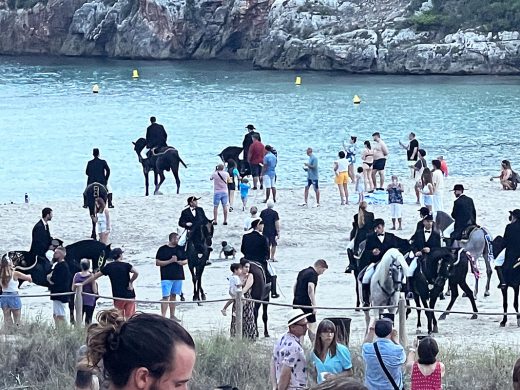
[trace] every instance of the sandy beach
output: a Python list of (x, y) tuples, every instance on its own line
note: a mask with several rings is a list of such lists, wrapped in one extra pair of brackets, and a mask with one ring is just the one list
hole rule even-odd
[[(292, 303), (292, 286), (298, 272), (320, 258), (327, 260), (330, 269), (318, 280), (317, 301), (320, 306), (355, 307), (354, 276), (344, 272), (347, 261), (345, 252), (353, 216), (357, 211), (357, 196), (351, 193), (349, 206), (340, 206), (337, 188), (322, 172), (321, 188), (322, 194), (321, 208), (316, 208), (312, 192), (309, 208), (298, 207), (303, 197), (303, 188), (280, 189), (275, 209), (279, 212), (281, 221), (281, 236), (278, 247), (276, 268), (282, 297), (275, 302)], [(154, 260), (157, 249), (167, 242), (168, 233), (176, 231), (179, 215), (190, 192), (177, 195), (166, 194), (161, 196), (118, 198), (116, 193), (116, 208), (111, 210), (113, 230), (110, 239), (113, 247), (122, 246), (125, 251), (125, 260), (133, 264), (141, 274), (134, 285), (138, 299), (159, 300), (161, 295), (159, 272)], [(80, 194), (72, 200), (35, 204), (5, 204), (0, 206), (4, 228), (0, 234), (0, 250), (4, 253), (8, 250), (28, 250), (31, 239), (31, 229), (38, 220), (42, 207), (50, 206), (55, 212), (50, 227), (52, 235), (64, 240), (65, 244), (88, 238), (90, 234), (90, 220), (87, 211), (81, 208), (81, 198)], [(468, 189), (466, 194), (474, 199), (479, 224), (488, 228), (494, 236), (503, 234), (509, 210), (519, 207), (518, 192), (500, 190), (499, 181), (490, 182), (488, 177), (462, 178), (449, 177), (445, 181), (444, 208), (451, 213), (454, 196), (449, 190), (456, 183), (463, 183)], [(478, 335), (480, 343), (496, 343), (519, 344), (520, 331), (514, 318), (510, 318), (506, 328), (499, 328), (500, 317), (480, 315), (477, 320), (470, 320), (468, 315), (450, 315), (447, 320), (439, 323), (438, 340), (463, 343)], [(207, 267), (203, 276), (203, 286), (209, 299), (227, 298), (227, 279), (230, 261), (217, 260), (221, 241), (226, 240), (239, 250), (243, 229), (243, 223), (248, 212), (242, 212), (237, 199), (234, 211), (230, 213), (229, 226), (223, 226), (221, 213), (214, 237), (213, 265)], [(230, 316), (225, 317), (220, 313), (223, 303), (179, 306), (177, 315), (188, 330), (195, 333), (228, 332)], [(412, 179), (405, 179), (405, 204), (403, 210), (403, 231), (396, 232), (400, 237), (411, 238), (418, 216)], [(491, 285), (491, 297), (483, 297), (485, 279), (483, 278), (477, 302), (479, 312), (502, 312), (501, 294), (497, 287), (497, 278), (494, 273)], [(52, 320), (52, 307), (48, 298), (28, 298), (23, 300), (23, 314), (33, 318), (41, 314), (44, 320)], [(351, 340), (361, 341), (365, 325), (363, 314), (359, 312), (319, 311), (318, 320), (328, 316), (344, 316), (352, 318)], [(269, 331), (274, 338), (284, 332), (286, 308), (271, 307), (269, 311)], [(375, 205), (368, 208), (387, 222), (387, 228), (391, 227), (389, 205)], [(208, 216), (212, 215), (212, 193), (196, 193), (201, 199), (198, 205), (204, 208)], [(187, 299), (191, 299), (193, 289), (188, 268), (185, 267), (186, 280), (183, 289)], [(46, 293), (46, 289), (32, 285), (24, 285), (20, 294)], [(251, 193), (249, 206), (257, 205), (262, 209), (262, 192)], [(108, 277), (99, 280), (101, 295), (111, 295)], [(470, 310), (469, 300), (460, 297), (453, 310)], [(154, 304), (140, 304), (138, 309), (149, 312), (159, 312), (159, 306)], [(415, 334), (416, 313), (412, 313), (407, 325), (409, 334)], [(99, 300), (97, 309), (111, 307), (111, 301)], [(439, 302), (438, 307), (443, 309), (449, 304), (447, 300)], [(467, 280), (473, 287), (473, 276), (468, 274)], [(484, 262), (480, 259), (480, 269), (484, 271)], [(509, 311), (513, 311), (511, 297)], [(355, 186), (351, 185), (348, 189), (353, 192)]]

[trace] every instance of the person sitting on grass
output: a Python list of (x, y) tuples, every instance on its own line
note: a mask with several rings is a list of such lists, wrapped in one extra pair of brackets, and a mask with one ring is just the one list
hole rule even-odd
[(414, 341), (413, 347), (409, 349), (406, 367), (410, 373), (411, 383), (411, 390), (421, 390), (425, 389), (438, 390), (442, 390), (442, 379), (445, 374), (445, 368), (444, 364), (436, 360), (439, 349), (437, 343), (433, 338), (428, 336), (419, 341), (416, 337)]

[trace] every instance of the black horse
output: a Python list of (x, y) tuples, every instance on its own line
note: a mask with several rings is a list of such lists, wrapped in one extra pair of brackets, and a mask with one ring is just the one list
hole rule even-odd
[(146, 146), (146, 141), (144, 138), (140, 138), (135, 142), (133, 142), (135, 151), (142, 166), (145, 179), (145, 195), (149, 196), (149, 172), (154, 171), (154, 181), (155, 187), (154, 194), (156, 195), (161, 194), (159, 190), (165, 179), (164, 171), (172, 171), (176, 182), (177, 190), (178, 195), (180, 187), (179, 170), (179, 162), (186, 168), (188, 167), (180, 157), (178, 152), (175, 148), (170, 146), (158, 148), (148, 151), (146, 159), (142, 157), (141, 153)]
[[(266, 302), (270, 302), (271, 282), (267, 282), (266, 272), (260, 263), (252, 261), (249, 261), (250, 267), (249, 271), (253, 276), (254, 281), (251, 290), (251, 299), (260, 300)], [(264, 337), (270, 337), (268, 330), (268, 303), (263, 303), (263, 304), (255, 302), (254, 305), (254, 312), (256, 331), (258, 337), (258, 324), (257, 324), (260, 307), (262, 305), (262, 318), (264, 325)]]
[[(356, 288), (356, 307), (361, 307), (360, 303), (359, 288), (359, 278), (360, 274), (370, 263), (371, 258), (372, 254), (365, 252), (366, 240), (360, 242), (358, 251), (358, 255), (354, 254), (354, 251), (349, 248), (347, 251), (349, 262), (348, 268), (352, 270), (355, 278)], [(408, 240), (400, 238), (396, 236), (397, 244), (397, 248), (402, 254), (406, 254), (411, 250), (411, 246)]]
[(244, 159), (239, 159), (239, 156), (242, 151), (242, 147), (233, 146), (229, 146), (222, 150), (218, 155), (224, 163), (228, 162), (231, 160), (235, 161), (237, 165), (237, 169), (241, 177), (243, 177), (251, 175), (251, 172), (249, 164), (246, 159), (247, 156), (244, 156)]
[[(418, 266), (414, 273), (413, 286), (414, 298), (417, 308), (421, 307), (433, 309), (443, 290), (447, 279), (450, 286), (454, 286), (455, 292), (460, 281), (460, 273), (463, 272), (464, 264), (467, 267), (468, 260), (466, 251), (462, 251), (460, 256), (462, 263), (456, 264), (458, 256), (458, 251), (447, 248), (439, 248), (434, 250), (426, 256), (418, 258)], [(426, 311), (428, 333), (438, 333), (438, 329), (437, 320), (434, 312)], [(421, 329), (420, 309), (417, 309), (417, 329)], [(461, 285), (462, 289), (466, 288)]]
[[(75, 273), (80, 271), (80, 261), (84, 258), (90, 259), (94, 273), (103, 266), (110, 251), (110, 245), (106, 245), (96, 240), (82, 240), (65, 247), (66, 252), (65, 259), (72, 277)], [(33, 253), (26, 251), (10, 251), (3, 255), (3, 257), (9, 257), (14, 265), (15, 269), (25, 274), (31, 275), (33, 283), (47, 288), (50, 286), (46, 276), (51, 272), (51, 264), (48, 259), (40, 257), (35, 258)], [(69, 302), (70, 320), (74, 324), (74, 296), (72, 295)], [(60, 246), (64, 243), (58, 239), (54, 239), (52, 243), (54, 248)], [(19, 281), (20, 286), (24, 281)]]
[(93, 219), (96, 214), (95, 210), (96, 206), (95, 201), (97, 197), (102, 198), (106, 203), (108, 198), (108, 191), (105, 186), (99, 183), (95, 182), (87, 186), (84, 192), (84, 200), (88, 208), (92, 222), (92, 227), (91, 238), (95, 240), (97, 238), (96, 229), (96, 224)]
[(188, 235), (186, 245), (186, 253), (188, 261), (188, 265), (192, 278), (194, 289), (193, 301), (206, 300), (206, 296), (202, 287), (202, 277), (206, 264), (209, 259), (210, 254), (213, 249), (211, 248), (214, 229), (213, 224), (211, 220), (206, 219), (206, 222), (197, 226), (194, 226)]
[[(517, 314), (517, 326), (520, 326), (519, 300), (520, 282), (520, 262), (512, 263), (507, 261), (502, 265), (504, 281), (506, 287), (501, 289), (503, 301), (503, 307), (504, 313), (507, 313), (508, 305), (508, 289), (510, 286), (513, 290), (513, 306)], [(493, 241), (493, 249), (496, 256), (505, 248), (505, 243), (502, 236), (497, 236)], [(502, 320), (500, 323), (500, 327), (505, 327), (507, 320), (507, 315), (504, 315)]]

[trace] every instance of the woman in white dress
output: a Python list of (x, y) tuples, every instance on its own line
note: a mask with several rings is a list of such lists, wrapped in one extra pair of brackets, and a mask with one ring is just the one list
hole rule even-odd
[(421, 178), (421, 187), (422, 185), (421, 191), (423, 203), (424, 206), (427, 207), (431, 214), (432, 210), (433, 200), (433, 196), (434, 190), (432, 182), (432, 174), (429, 168), (424, 168)]
[(98, 233), (99, 241), (105, 244), (108, 244), (108, 240), (111, 229), (109, 211), (103, 198), (99, 197), (96, 200), (96, 215), (92, 217), (94, 222), (96, 223), (96, 229)]
[(443, 202), (444, 182), (444, 178), (443, 173), (441, 169), (441, 162), (438, 160), (432, 160), (433, 171), (432, 173), (433, 195), (432, 210), (434, 217), (438, 211), (444, 211)]

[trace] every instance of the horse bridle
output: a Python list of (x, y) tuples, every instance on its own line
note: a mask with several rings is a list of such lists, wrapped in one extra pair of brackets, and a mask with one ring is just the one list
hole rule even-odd
[[(387, 297), (387, 305), (391, 305), (391, 299), (392, 297), (395, 293), (400, 291), (399, 289), (395, 289), (391, 292), (388, 292), (381, 284), (379, 280), (377, 281), (378, 285), (383, 292)], [(400, 284), (402, 284), (402, 281), (395, 281), (393, 273), (393, 269), (397, 269), (398, 270), (403, 268), (399, 262), (396, 264), (394, 259), (391, 264), (390, 267), (390, 273), (391, 271), (393, 285)]]

